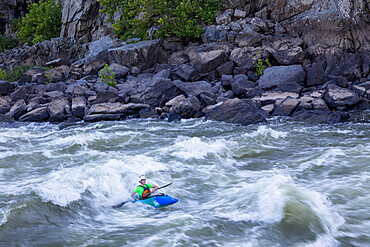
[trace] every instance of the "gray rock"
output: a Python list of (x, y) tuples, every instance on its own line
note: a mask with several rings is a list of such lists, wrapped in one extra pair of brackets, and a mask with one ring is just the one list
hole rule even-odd
[(234, 67), (234, 62), (232, 61), (230, 61), (221, 65), (216, 69), (218, 73), (220, 76), (225, 75), (231, 75), (233, 73)]
[(0, 79), (0, 95), (8, 95), (12, 93), (14, 89), (14, 85), (11, 83), (7, 81), (1, 81)]
[(13, 119), (17, 120), (23, 115), (27, 112), (27, 107), (24, 99), (19, 99), (15, 104), (11, 106), (10, 111), (5, 114), (7, 116)]
[(247, 76), (243, 74), (241, 74), (234, 76), (234, 77), (230, 84), (231, 84), (232, 90), (237, 97), (239, 97), (243, 95), (248, 89), (253, 88), (256, 86), (253, 82), (249, 81)]
[[(48, 92), (55, 91), (59, 91), (64, 92), (66, 88), (66, 87), (65, 83), (61, 82), (59, 83), (48, 83), (45, 87), (45, 91)], [(39, 87), (42, 86), (41, 84)]]
[(108, 55), (112, 63), (116, 63), (125, 66), (129, 67), (138, 65), (142, 63), (142, 69), (144, 70), (153, 66), (157, 62), (159, 45), (160, 45), (160, 40), (152, 40), (148, 41), (143, 41), (136, 43), (132, 44), (124, 45), (120, 47), (111, 49), (108, 50)]
[(299, 103), (299, 100), (295, 98), (288, 97), (283, 100), (281, 100), (275, 103), (274, 110), (273, 114), (280, 116), (288, 116), (292, 114), (293, 112), (297, 107)]
[(77, 97), (73, 97), (72, 102), (72, 107), (71, 105), (72, 110), (72, 114), (73, 116), (81, 119), (84, 117), (86, 109), (86, 98), (83, 96), (75, 96)]
[(285, 35), (276, 35), (266, 39), (262, 42), (265, 49), (271, 53), (280, 64), (285, 65), (290, 65), (300, 63), (302, 63), (304, 58), (305, 58), (305, 54), (303, 50), (300, 46), (303, 44), (303, 40)]
[(19, 121), (26, 122), (39, 122), (47, 120), (49, 117), (48, 110), (47, 112), (47, 107), (42, 107), (35, 109), (25, 114), (19, 118)]
[(307, 75), (307, 86), (309, 87), (317, 85), (323, 84), (326, 82), (325, 69), (323, 64), (321, 63), (314, 63), (309, 65), (305, 68)]
[(319, 98), (316, 98), (312, 100), (312, 106), (313, 110), (317, 111), (321, 111), (328, 112), (330, 111), (327, 105), (324, 100)]
[(184, 82), (177, 80), (173, 82), (175, 86), (179, 89), (188, 97), (193, 96), (197, 96), (201, 94), (201, 93), (208, 92), (211, 90), (212, 86), (211, 84), (205, 81), (189, 82)]
[(231, 18), (230, 13), (224, 13), (216, 17), (216, 23), (219, 25), (225, 24), (229, 24), (231, 22)]
[(276, 66), (265, 69), (264, 73), (258, 81), (258, 86), (263, 89), (267, 90), (275, 88), (281, 84), (283, 84), (289, 82), (296, 82), (303, 86), (306, 74), (301, 65), (291, 65), (289, 66)]
[(186, 64), (182, 64), (176, 69), (174, 73), (178, 76), (186, 81), (191, 81), (191, 79), (195, 77), (198, 74), (196, 70), (191, 66)]
[(234, 17), (237, 18), (245, 18), (247, 14), (246, 11), (241, 10), (237, 9), (236, 9), (234, 13)]
[(349, 117), (347, 113), (339, 112), (325, 112), (308, 110), (303, 110), (301, 111), (295, 112), (292, 117), (292, 119), (296, 121), (300, 121), (309, 123), (320, 124), (324, 123), (327, 124), (332, 124), (336, 123), (343, 122), (349, 119)]
[(41, 67), (33, 67), (23, 74), (19, 81), (19, 85), (24, 85), (28, 83), (37, 82), (36, 74), (37, 75), (43, 75), (45, 71), (45, 69)]
[(113, 103), (117, 101), (119, 97), (118, 92), (104, 91), (98, 91), (95, 103), (106, 103), (108, 102)]
[(215, 69), (227, 59), (226, 54), (224, 50), (212, 50), (210, 51), (200, 52), (196, 53), (194, 57), (192, 59), (191, 57), (191, 62), (195, 67), (199, 73), (205, 73), (210, 72)]
[(183, 118), (187, 119), (188, 118), (198, 117), (200, 113), (201, 107), (201, 105), (199, 101), (195, 96), (190, 96), (192, 97), (187, 98), (182, 101), (177, 105), (173, 107), (172, 111), (174, 112)]
[(236, 37), (235, 39), (235, 43), (241, 47), (250, 47), (261, 41), (261, 35), (255, 31), (250, 28), (247, 28), (240, 32), (239, 33)]
[(121, 78), (124, 78), (130, 71), (130, 69), (125, 66), (116, 63), (112, 63), (114, 64), (109, 65), (109, 69), (110, 68), (112, 73), (115, 73), (115, 79), (118, 80)]
[(265, 60), (269, 56), (268, 52), (263, 49), (250, 47), (244, 47), (242, 48), (236, 48), (231, 51), (230, 57), (229, 59), (234, 62), (237, 66), (241, 67), (245, 67), (248, 70), (254, 67), (253, 62), (254, 61), (253, 57), (257, 56), (257, 52), (259, 52), (261, 56), (261, 59)]
[(48, 70), (50, 71), (45, 72), (45, 75), (48, 81), (51, 77), (52, 82), (55, 82), (62, 81), (68, 77), (71, 71), (70, 67), (66, 66), (67, 65), (63, 65), (58, 67)]
[(0, 96), (0, 114), (4, 114), (8, 112), (10, 110), (10, 106), (9, 104), (10, 100), (9, 96)]
[(169, 107), (178, 105), (181, 102), (187, 98), (182, 94), (180, 95), (179, 95), (172, 99), (167, 102), (166, 102), (165, 106)]
[(172, 53), (168, 59), (168, 63), (171, 65), (179, 65), (184, 64), (188, 62), (189, 62), (189, 58), (185, 53), (185, 51), (180, 51)]
[(268, 93), (264, 93), (260, 96), (252, 99), (256, 102), (258, 102), (262, 105), (266, 105), (275, 103), (278, 100), (283, 100), (289, 97), (292, 98), (296, 99), (300, 96), (296, 93), (284, 92), (266, 92)]
[(70, 109), (70, 102), (65, 98), (56, 98), (58, 99), (53, 99), (48, 106), (47, 109), (50, 118), (50, 122), (60, 122), (66, 119), (67, 117), (67, 112), (70, 112), (69, 107)]
[(90, 109), (87, 115), (85, 118), (92, 115), (101, 114), (118, 114), (123, 116), (127, 116), (131, 115), (138, 114), (139, 111), (146, 108), (150, 108), (148, 104), (139, 104), (131, 103), (127, 104), (115, 103), (102, 103), (98, 104), (94, 104)]
[(324, 99), (328, 106), (333, 109), (344, 109), (349, 108), (354, 105), (358, 103), (360, 99), (359, 98), (356, 93), (351, 90), (344, 88), (342, 88), (336, 85), (332, 84), (328, 85), (327, 91), (324, 97)]
[(156, 80), (152, 80), (149, 85), (143, 93), (141, 94), (139, 103), (146, 103), (153, 107), (161, 106), (165, 104), (165, 102), (166, 102), (171, 99), (180, 94), (177, 88), (174, 84), (170, 79), (158, 79)]
[(265, 122), (268, 114), (264, 111), (258, 108), (251, 100), (245, 99), (240, 99), (234, 98), (236, 99), (231, 99), (227, 100), (220, 105), (216, 107), (210, 111), (206, 113), (206, 119), (214, 120), (219, 121), (223, 121), (229, 123), (235, 123), (245, 125), (262, 122)]
[(12, 102), (15, 102), (21, 99), (27, 100), (30, 94), (34, 94), (37, 87), (37, 84), (27, 84), (29, 85), (22, 86), (17, 89), (11, 94), (10, 93), (10, 98)]

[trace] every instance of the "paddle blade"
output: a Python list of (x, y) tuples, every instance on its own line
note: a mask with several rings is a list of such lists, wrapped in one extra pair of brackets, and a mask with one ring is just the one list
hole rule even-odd
[(127, 200), (129, 201), (125, 201), (120, 203), (113, 206), (111, 207), (114, 208), (119, 208), (123, 206), (125, 204), (131, 200)]

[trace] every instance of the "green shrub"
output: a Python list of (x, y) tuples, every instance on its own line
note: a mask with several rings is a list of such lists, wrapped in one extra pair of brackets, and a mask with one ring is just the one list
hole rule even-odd
[(6, 75), (2, 77), (4, 77), (3, 80), (12, 82), (13, 81), (17, 81), (21, 78), (23, 74), (29, 70), (31, 68), (35, 66), (33, 65), (22, 65), (17, 67), (12, 70), (8, 70), (3, 73)]
[(55, 0), (41, 0), (37, 3), (33, 3), (28, 6), (29, 13), (23, 18), (19, 30), (18, 37), (23, 43), (28, 42), (31, 44), (34, 44), (44, 40), (49, 40), (55, 37), (59, 37), (61, 29), (62, 21), (62, 8), (59, 2), (56, 5)]
[(0, 53), (5, 51), (8, 50), (12, 49), (17, 46), (17, 43), (15, 39), (10, 37), (5, 36), (2, 34), (0, 34)]
[[(103, 7), (102, 12), (109, 14), (110, 21), (114, 22), (113, 25), (116, 35), (120, 38), (126, 40), (132, 38), (148, 39), (148, 31), (151, 27), (155, 27), (153, 30), (153, 37), (158, 38), (173, 36), (188, 38), (199, 38), (204, 30), (203, 25), (212, 23), (215, 17), (215, 14), (220, 7), (219, 0), (98, 0)], [(113, 19), (117, 12), (120, 13), (120, 18), (113, 20)]]
[(264, 60), (263, 60), (261, 55), (259, 51), (258, 51), (256, 56), (253, 56), (254, 62), (253, 60), (254, 67), (256, 70), (256, 75), (262, 76), (264, 73), (264, 69), (265, 71), (267, 65), (267, 67), (271, 67), (271, 64), (267, 58)]
[(106, 83), (108, 86), (115, 87), (117, 83), (115, 80), (115, 73), (110, 70), (112, 69), (108, 67), (108, 64), (106, 64), (104, 68), (100, 70), (100, 75), (101, 81)]
[(5, 72), (0, 68), (0, 78), (1, 80), (5, 80), (5, 76), (6, 76)]

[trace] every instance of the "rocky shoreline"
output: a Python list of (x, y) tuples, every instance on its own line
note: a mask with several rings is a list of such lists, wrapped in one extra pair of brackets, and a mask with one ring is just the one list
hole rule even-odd
[[(334, 123), (348, 120), (348, 111), (370, 109), (370, 83), (369, 72), (370, 58), (366, 35), (364, 44), (354, 50), (307, 40), (304, 35), (296, 35), (282, 22), (274, 22), (264, 17), (263, 7), (251, 17), (247, 9), (236, 4), (218, 14), (215, 25), (207, 26), (200, 43), (190, 43), (175, 39), (143, 41), (132, 44), (106, 37), (94, 42), (82, 44), (71, 38), (60, 38), (40, 43), (31, 47), (25, 46), (0, 54), (0, 64), (2, 68), (10, 68), (20, 64), (41, 64), (43, 67), (35, 67), (26, 72), (18, 82), (0, 81), (0, 121), (48, 121), (52, 122), (120, 120), (133, 117), (175, 120), (204, 117), (208, 119), (246, 125), (265, 121), (270, 116), (290, 116), (295, 120), (316, 123)], [(116, 75), (117, 85), (113, 88), (102, 82), (98, 74), (106, 63)], [(264, 62), (267, 58), (273, 66), (266, 68), (262, 76), (256, 75), (254, 63), (259, 56)]]

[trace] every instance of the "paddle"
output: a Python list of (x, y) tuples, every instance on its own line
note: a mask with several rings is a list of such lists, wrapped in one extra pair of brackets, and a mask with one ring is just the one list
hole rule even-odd
[[(129, 200), (122, 202), (116, 205), (112, 206), (113, 208), (117, 208), (121, 207), (125, 204), (131, 201), (132, 200)], [(172, 184), (173, 182), (169, 183), (169, 184), (159, 187), (156, 191), (160, 189), (164, 188)]]

